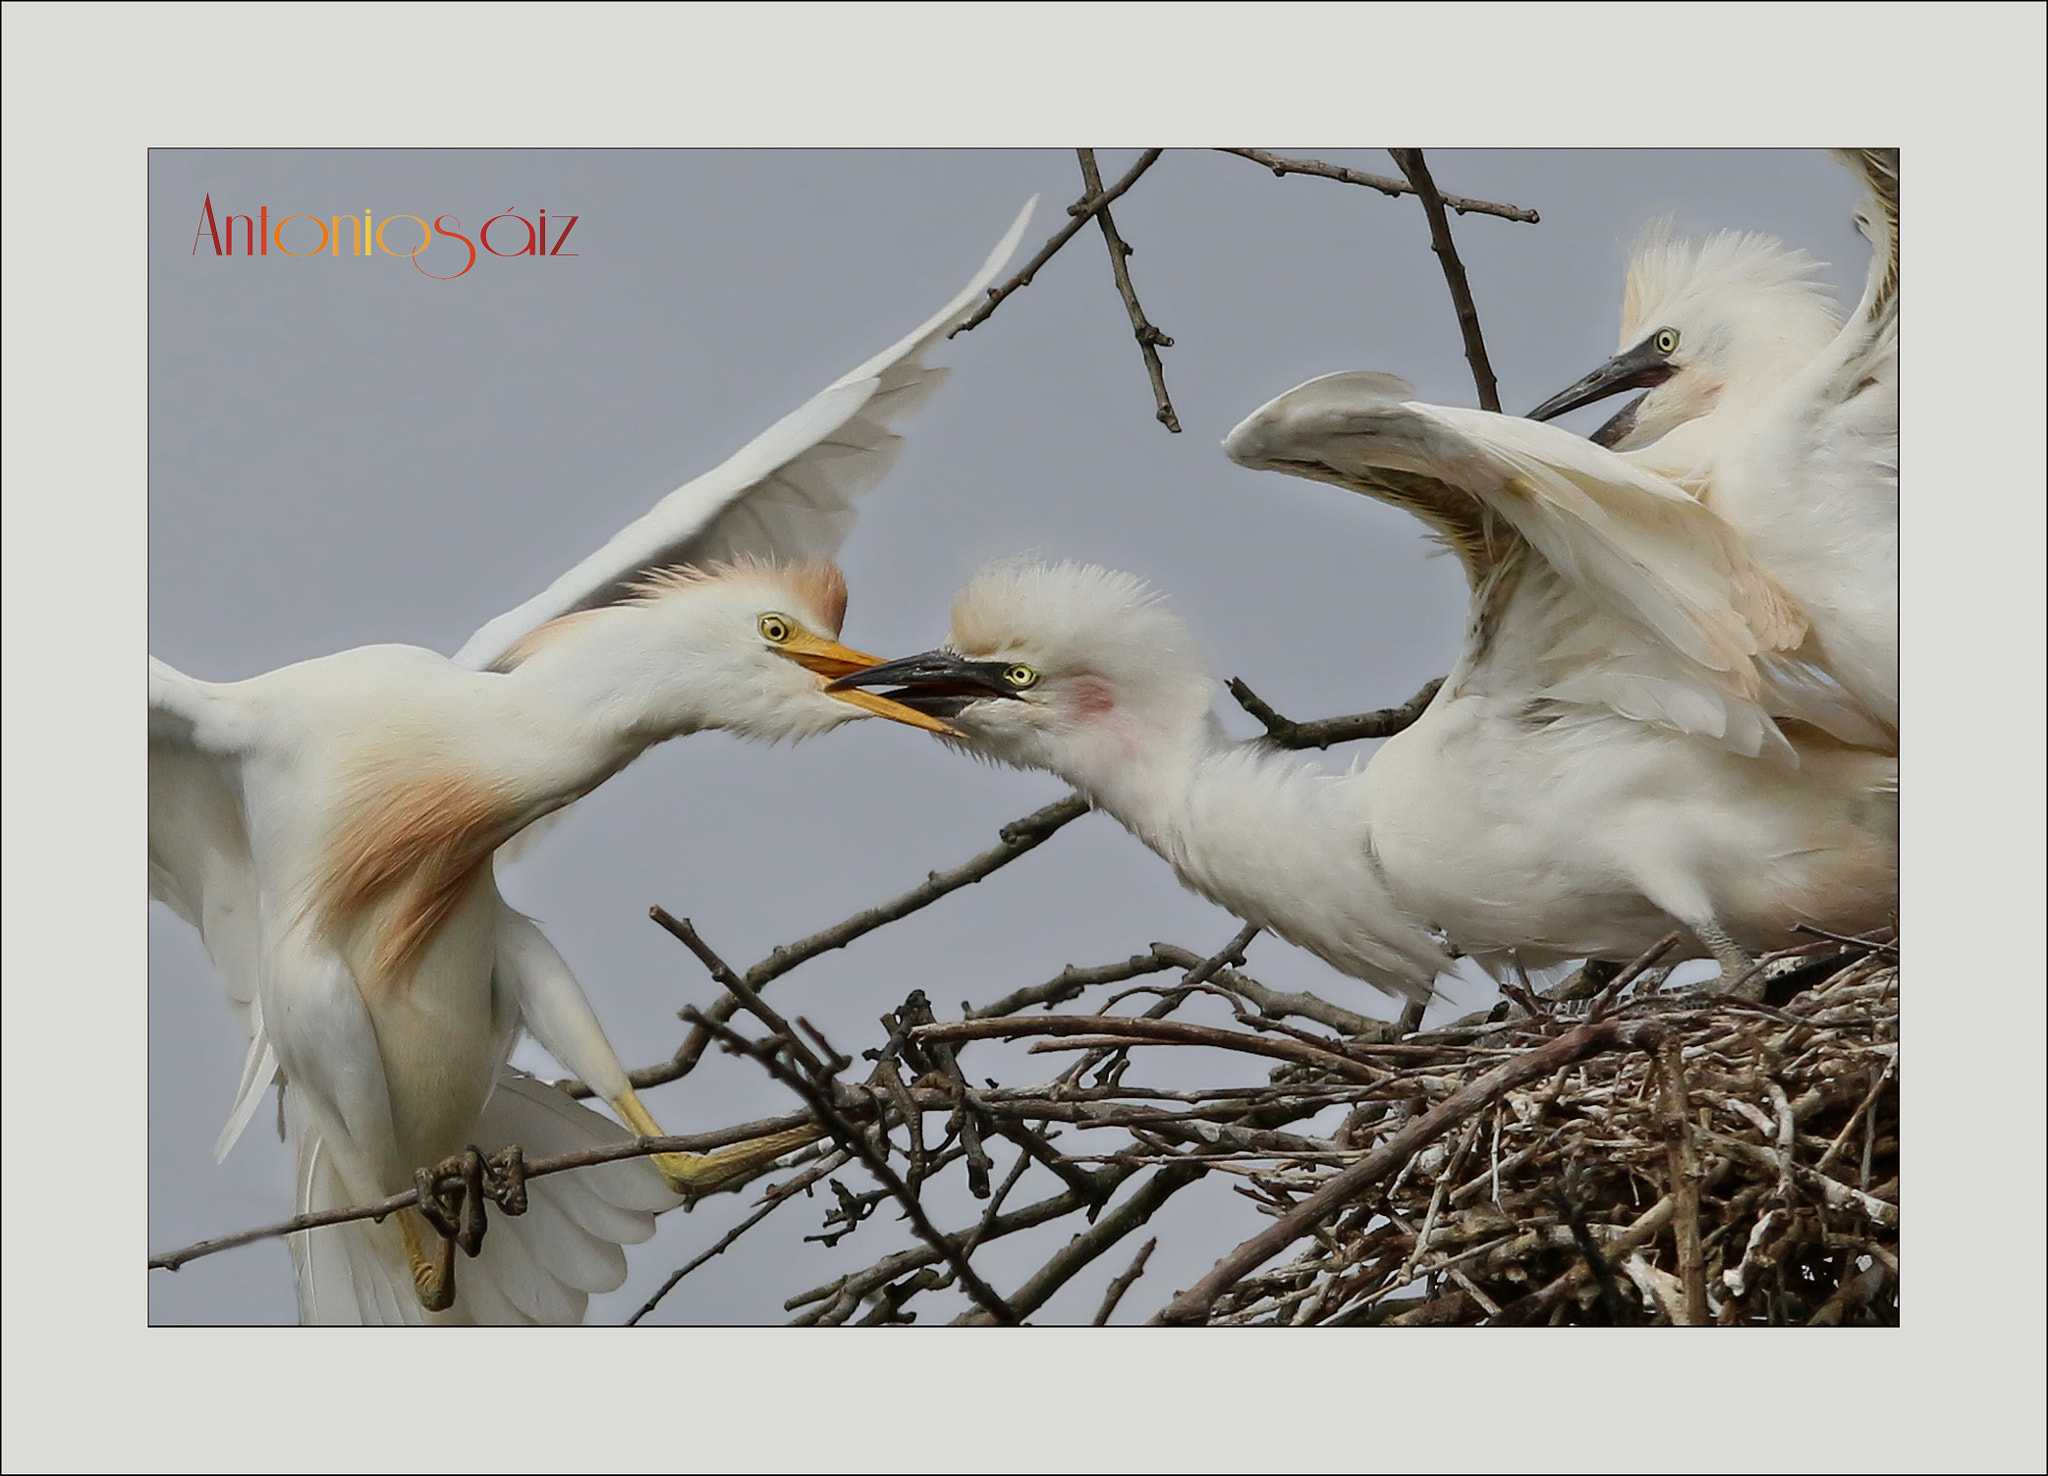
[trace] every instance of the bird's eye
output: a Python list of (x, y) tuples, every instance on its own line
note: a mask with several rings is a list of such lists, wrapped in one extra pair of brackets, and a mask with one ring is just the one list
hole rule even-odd
[(788, 617), (775, 613), (761, 615), (758, 625), (761, 635), (770, 642), (779, 645), (788, 641), (794, 633), (794, 624)]
[(1658, 353), (1668, 356), (1678, 347), (1680, 340), (1679, 331), (1674, 328), (1667, 327), (1658, 331), (1653, 341), (1653, 346)]
[(1030, 688), (1039, 682), (1040, 674), (1035, 668), (1018, 662), (1007, 667), (1003, 674), (1004, 680), (1012, 687), (1021, 690)]

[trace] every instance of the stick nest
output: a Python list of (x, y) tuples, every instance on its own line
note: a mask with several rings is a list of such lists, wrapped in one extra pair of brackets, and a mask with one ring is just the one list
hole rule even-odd
[[(1494, 1325), (1547, 1324), (1896, 1325), (1898, 1305), (1898, 965), (1894, 946), (1824, 946), (1774, 958), (1764, 971), (1773, 1005), (1700, 994), (1648, 994), (1610, 1012), (1621, 1028), (1611, 1044), (1495, 1096), (1403, 1160), (1391, 1178), (1315, 1218), (1308, 1248), (1229, 1284), (1205, 1310), (1210, 1324)], [(1354, 1109), (1335, 1138), (1346, 1158), (1253, 1173), (1248, 1186), (1280, 1217), (1344, 1172), (1352, 1153), (1385, 1145), (1493, 1069), (1584, 1026), (1570, 1004), (1531, 1000), (1519, 1018), (1406, 1037), (1399, 1068)]]

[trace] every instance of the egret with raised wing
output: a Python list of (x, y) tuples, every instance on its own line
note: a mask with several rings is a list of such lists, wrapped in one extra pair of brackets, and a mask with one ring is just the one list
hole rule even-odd
[(1677, 486), (1554, 427), (1476, 410), (1422, 404), (1392, 375), (1332, 375), (1290, 391), (1246, 419), (1225, 442), (1234, 460), (1355, 490), (1414, 512), (1462, 561), (1472, 593), (1465, 648), (1424, 717), (1384, 746), (1367, 772), (1377, 849), (1399, 901), (1475, 955), (1518, 953), (1527, 961), (1631, 957), (1677, 921), (1733, 973), (1752, 952), (1795, 943), (1800, 924), (1854, 933), (1884, 924), (1896, 910), (1897, 770), (1886, 733), (1812, 661), (1807, 616), (1756, 558), (1744, 533)]
[(1691, 492), (1747, 536), (1758, 562), (1799, 605), (1810, 626), (1806, 656), (1896, 742), (1898, 715), (1898, 441), (1899, 171), (1897, 150), (1837, 151), (1865, 187), (1856, 225), (1873, 247), (1862, 298), (1845, 321), (1816, 275), (1821, 263), (1769, 236), (1721, 230), (1697, 245), (1672, 236), (1669, 220), (1651, 223), (1626, 269), (1620, 351), (1604, 365), (1529, 412), (1542, 421), (1634, 388), (1644, 391), (1591, 438)]
[[(150, 890), (198, 928), (250, 1036), (240, 1093), (217, 1151), (226, 1153), (274, 1081), (296, 1147), (300, 1212), (370, 1202), (414, 1187), (414, 1173), (474, 1144), (552, 1152), (625, 1138), (620, 1127), (506, 1064), (522, 1028), (611, 1105), (632, 1135), (659, 1136), (573, 975), (533, 922), (505, 904), (494, 879), (493, 854), (532, 823), (585, 795), (656, 742), (710, 728), (768, 741), (803, 738), (871, 714), (942, 732), (943, 722), (869, 693), (826, 688), (876, 660), (837, 643), (847, 591), (828, 558), (846, 536), (856, 498), (883, 476), (900, 442), (891, 427), (920, 405), (946, 373), (922, 362), (1007, 263), (1030, 214), (1028, 205), (973, 279), (930, 320), (832, 385), (713, 470), (682, 487), (535, 598), (484, 626), (452, 660), (418, 647), (370, 645), (226, 684), (198, 681), (151, 661)], [(457, 1283), (453, 1246), (415, 1209), (292, 1235), (302, 1321), (577, 1322), (591, 1293), (620, 1284), (625, 1244), (644, 1239), (677, 1193), (707, 1193), (817, 1136), (802, 1129), (711, 1152), (618, 1163), (535, 1180), (525, 1216), (496, 1223)]]

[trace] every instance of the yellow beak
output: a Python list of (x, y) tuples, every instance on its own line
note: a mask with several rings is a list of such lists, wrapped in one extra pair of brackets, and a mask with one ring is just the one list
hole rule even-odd
[[(880, 664), (883, 660), (801, 630), (777, 650), (827, 682), (859, 673)], [(942, 721), (868, 690), (850, 689), (829, 691), (832, 697), (878, 716), (947, 736), (959, 736), (957, 731)]]

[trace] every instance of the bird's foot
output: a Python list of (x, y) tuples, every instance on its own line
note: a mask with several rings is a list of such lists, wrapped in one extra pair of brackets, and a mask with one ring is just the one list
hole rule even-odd
[(1754, 1003), (1763, 999), (1764, 981), (1754, 966), (1754, 962), (1727, 932), (1714, 923), (1693, 924), (1693, 931), (1721, 966), (1720, 992), (1727, 997)]
[(822, 1129), (806, 1125), (702, 1154), (675, 1153), (653, 1155), (654, 1165), (672, 1190), (692, 1198), (712, 1193), (743, 1180), (788, 1152), (816, 1141), (826, 1135)]
[[(443, 1312), (453, 1306), (456, 1293), (455, 1264), (454, 1260), (455, 1240), (445, 1236), (438, 1238), (436, 1255), (429, 1257), (423, 1243), (425, 1239), (418, 1228), (418, 1222), (427, 1217), (409, 1210), (401, 1210), (398, 1214), (399, 1225), (409, 1260), (416, 1295), (422, 1307), (429, 1312)], [(428, 1221), (438, 1231), (440, 1227)]]
[[(709, 1194), (751, 1175), (754, 1171), (786, 1153), (826, 1136), (822, 1128), (806, 1125), (704, 1153), (667, 1152), (650, 1155), (653, 1166), (672, 1190), (690, 1199)], [(634, 1092), (629, 1091), (611, 1103), (626, 1126), (640, 1138), (667, 1136)]]

